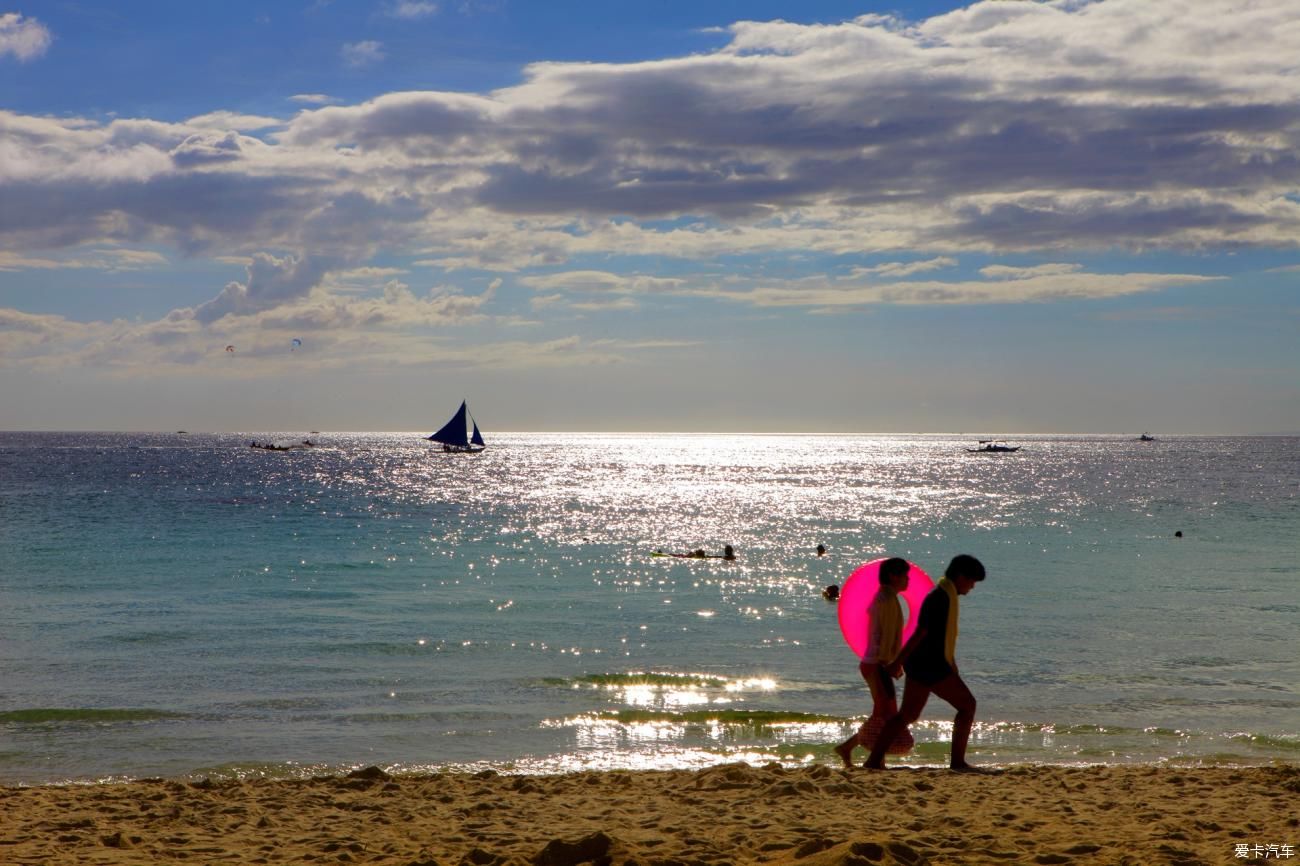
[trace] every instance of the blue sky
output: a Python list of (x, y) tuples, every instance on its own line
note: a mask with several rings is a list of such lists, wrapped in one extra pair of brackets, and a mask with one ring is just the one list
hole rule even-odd
[(1004, 434), (1043, 432), (1243, 433), (1300, 431), (1300, 148), (1300, 17), (1290, 0), (1088, 0), (878, 3), (800, 2), (521, 3), (516, 0), (108, 4), (47, 1), (0, 8), (0, 429), (432, 430), (467, 396), (485, 430), (640, 430)]

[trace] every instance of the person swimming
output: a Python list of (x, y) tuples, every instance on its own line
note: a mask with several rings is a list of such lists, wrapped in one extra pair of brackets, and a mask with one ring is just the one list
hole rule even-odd
[(681, 558), (701, 559), (716, 558), (729, 561), (733, 561), (737, 559), (734, 549), (732, 545), (725, 545), (724, 550), (722, 554), (708, 554), (703, 548), (699, 548), (686, 553), (665, 553), (662, 549), (654, 551), (654, 555)]

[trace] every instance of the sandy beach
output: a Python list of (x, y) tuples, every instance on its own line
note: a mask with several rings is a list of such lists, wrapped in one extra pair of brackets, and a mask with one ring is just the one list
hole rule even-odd
[(1052, 767), (1018, 766), (993, 775), (954, 774), (944, 770), (843, 771), (826, 766), (792, 769), (731, 764), (698, 771), (616, 771), (547, 776), (473, 775), (391, 776), (374, 767), (345, 777), (234, 782), (147, 780), (130, 783), (0, 788), (0, 862), (7, 864), (292, 863), (370, 863), (400, 866), (635, 864), (904, 864), (1212, 864), (1295, 857), (1300, 849), (1300, 766), (1250, 768)]

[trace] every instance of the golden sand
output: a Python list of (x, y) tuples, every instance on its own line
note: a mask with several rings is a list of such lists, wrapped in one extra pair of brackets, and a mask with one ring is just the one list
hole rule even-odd
[(343, 778), (192, 783), (158, 780), (113, 784), (0, 788), (0, 864), (152, 864), (156, 863), (307, 864), (363, 863), (402, 866), (576, 866), (583, 863), (693, 866), (762, 863), (826, 866), (885, 864), (1217, 864), (1300, 860), (1300, 767), (1174, 769), (1143, 767), (1015, 767), (995, 775), (968, 775), (939, 770), (846, 771), (825, 766), (793, 769), (732, 764), (699, 771), (616, 771), (547, 776), (467, 775), (389, 776), (374, 768)]

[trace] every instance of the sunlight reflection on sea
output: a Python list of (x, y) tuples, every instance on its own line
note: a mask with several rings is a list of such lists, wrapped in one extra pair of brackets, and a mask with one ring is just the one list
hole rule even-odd
[[(937, 577), (954, 553), (975, 553), (989, 566), (989, 579), (962, 603), (959, 659), (981, 706), (971, 754), (989, 762), (1270, 761), (1300, 752), (1300, 664), (1292, 651), (1300, 593), (1292, 541), (1300, 531), (1300, 465), (1295, 438), (1024, 437), (1015, 455), (971, 455), (969, 436), (835, 437), (503, 434), (478, 455), (442, 455), (416, 434), (320, 434), (315, 450), (259, 453), (245, 442), (282, 435), (0, 434), (1, 644), (6, 662), (0, 701), (0, 781), (198, 773), (289, 774), (357, 766), (538, 768), (692, 766), (731, 760), (832, 761), (831, 744), (853, 730), (867, 710), (866, 692), (821, 591), (870, 558), (904, 555)], [(911, 764), (944, 761), (948, 711), (938, 704), (924, 715)], [(703, 549), (715, 556), (731, 543), (736, 562), (652, 555)]]

